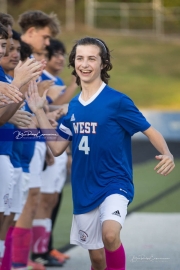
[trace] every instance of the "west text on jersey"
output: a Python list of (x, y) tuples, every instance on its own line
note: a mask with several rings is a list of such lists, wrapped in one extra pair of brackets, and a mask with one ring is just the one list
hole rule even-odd
[(73, 124), (74, 131), (75, 133), (86, 134), (90, 134), (90, 133), (94, 134), (96, 133), (97, 123), (98, 122), (76, 122), (74, 123)]

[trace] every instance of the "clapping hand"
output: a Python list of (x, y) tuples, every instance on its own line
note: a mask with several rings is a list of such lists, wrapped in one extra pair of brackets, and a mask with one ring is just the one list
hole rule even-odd
[(9, 121), (9, 122), (13, 124), (19, 128), (28, 128), (29, 124), (30, 125), (32, 121), (32, 114), (26, 111), (21, 110), (17, 110), (15, 114), (13, 115)]
[(0, 100), (2, 107), (3, 105), (5, 106), (12, 103), (20, 103), (18, 102), (22, 101), (22, 94), (17, 87), (11, 84), (6, 83), (4, 82), (0, 82)]
[(31, 80), (29, 84), (27, 93), (25, 94), (26, 100), (28, 104), (28, 105), (33, 113), (34, 113), (35, 115), (38, 110), (43, 108), (46, 102), (46, 96), (48, 89), (44, 91), (43, 95), (41, 98), (38, 92), (38, 89), (37, 84), (35, 80)]
[(32, 79), (37, 79), (42, 72), (43, 65), (41, 62), (37, 62), (34, 58), (33, 58), (26, 60), (26, 62), (25, 63), (19, 62), (14, 71), (14, 79), (12, 83), (20, 88), (22, 86), (29, 82)]
[(49, 90), (49, 89), (53, 84), (54, 86), (54, 82), (51, 80), (46, 80), (42, 81), (37, 84), (38, 88), (38, 90), (40, 97), (42, 97), (45, 90)]

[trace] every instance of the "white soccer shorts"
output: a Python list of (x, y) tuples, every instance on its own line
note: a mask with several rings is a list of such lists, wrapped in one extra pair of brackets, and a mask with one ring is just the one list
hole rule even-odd
[(57, 157), (55, 157), (55, 161), (53, 165), (49, 166), (48, 165), (44, 171), (43, 171), (41, 175), (42, 181), (41, 189), (41, 193), (45, 193), (52, 194), (56, 192), (60, 193), (62, 191), (65, 181), (66, 181), (67, 171), (66, 164), (67, 166), (67, 155), (65, 151), (63, 154)]
[(10, 190), (9, 195), (9, 209), (11, 213), (21, 213), (22, 211), (22, 177), (22, 169), (21, 167), (19, 168), (14, 168), (13, 180), (13, 184)]
[(30, 173), (23, 172), (22, 175), (22, 195), (23, 193), (22, 202), (22, 206), (23, 208), (25, 204), (28, 196), (30, 181)]
[(33, 157), (30, 163), (30, 183), (29, 188), (37, 188), (41, 187), (41, 182), (42, 182), (41, 178), (41, 174), (43, 170), (45, 160), (46, 150), (46, 143), (44, 142), (36, 142), (35, 144), (35, 148)]
[(13, 177), (14, 169), (11, 163), (9, 156), (5, 155), (0, 155), (0, 212), (6, 212), (9, 208), (9, 192), (13, 184)]
[(70, 243), (72, 244), (79, 245), (86, 249), (90, 250), (103, 248), (104, 246), (102, 239), (102, 226), (103, 222), (109, 220), (113, 220), (119, 222), (122, 227), (124, 222), (127, 214), (127, 210), (128, 200), (123, 196), (118, 194), (114, 194), (109, 196), (104, 200), (100, 206), (93, 210), (87, 213), (78, 215), (73, 215), (72, 228), (71, 226)]
[[(23, 208), (26, 202), (28, 196), (29, 188), (30, 177), (30, 173), (28, 173), (22, 172), (21, 190), (22, 193), (21, 208), (23, 211)], [(21, 213), (16, 213), (15, 218), (14, 216), (14, 221), (17, 221)]]

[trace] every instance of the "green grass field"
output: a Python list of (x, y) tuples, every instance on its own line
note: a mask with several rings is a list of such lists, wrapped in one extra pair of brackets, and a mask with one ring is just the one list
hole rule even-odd
[[(134, 201), (130, 205), (128, 209), (130, 210), (147, 200), (152, 198), (180, 181), (180, 160), (176, 160), (176, 168), (169, 176), (165, 177), (157, 174), (153, 169), (156, 163), (157, 162), (152, 161), (138, 165), (134, 165), (134, 174), (135, 194)], [(72, 213), (72, 209), (71, 188), (70, 184), (67, 184), (64, 189), (63, 199), (62, 206), (60, 211), (54, 231), (54, 240), (56, 248), (63, 247), (69, 243), (69, 237), (71, 225)], [(180, 206), (179, 202), (180, 194), (180, 189), (177, 189), (175, 192), (150, 205), (140, 210), (142, 212), (180, 212)]]
[[(179, 66), (180, 52), (180, 44), (176, 44), (159, 41), (152, 39), (125, 37), (118, 34), (96, 30), (92, 31), (86, 31), (80, 28), (78, 32), (62, 32), (60, 37), (67, 47), (67, 52), (69, 52), (75, 40), (88, 35), (101, 38), (106, 41), (107, 44), (111, 51), (113, 67), (112, 71), (110, 71), (111, 78), (109, 84), (116, 89), (130, 96), (139, 108), (151, 108), (171, 110), (179, 109), (180, 99), (180, 93), (179, 89), (180, 81), (180, 70)], [(71, 70), (66, 67), (61, 75), (65, 79), (66, 85), (70, 81), (69, 76)]]

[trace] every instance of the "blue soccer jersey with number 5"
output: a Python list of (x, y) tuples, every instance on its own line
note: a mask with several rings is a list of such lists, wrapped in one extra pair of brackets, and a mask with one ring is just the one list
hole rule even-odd
[(68, 113), (63, 119), (58, 131), (62, 137), (68, 140), (72, 140), (72, 154), (73, 158), (72, 169), (72, 186), (74, 210), (74, 214), (82, 214), (90, 211), (99, 206), (104, 200), (108, 196), (115, 193), (123, 195), (131, 202), (134, 196), (134, 192), (132, 168), (131, 137), (134, 133), (147, 130), (150, 126), (140, 111), (139, 111), (130, 98), (102, 83), (100, 89), (87, 102), (83, 101), (80, 94), (75, 97), (70, 103)]

